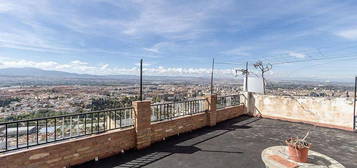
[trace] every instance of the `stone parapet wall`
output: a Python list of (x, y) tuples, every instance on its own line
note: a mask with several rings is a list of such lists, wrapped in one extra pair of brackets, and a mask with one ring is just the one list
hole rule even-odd
[(59, 168), (68, 167), (98, 158), (99, 159), (107, 157), (135, 147), (135, 130), (132, 128), (121, 130), (116, 130), (110, 131), (100, 134), (83, 137), (76, 139), (72, 139), (57, 143), (48, 144), (5, 154), (0, 155), (0, 167), (3, 168)]
[(151, 125), (152, 133), (151, 131), (151, 136), (152, 142), (157, 142), (162, 140), (167, 137), (168, 137), (182, 133), (187, 132), (198, 129), (204, 127), (208, 125), (208, 121), (207, 114), (205, 113), (200, 113), (202, 114), (197, 114), (190, 116), (181, 117), (173, 120), (156, 122)]
[(255, 106), (255, 108), (251, 114), (255, 116), (260, 116), (268, 118), (279, 119), (291, 121), (296, 122), (302, 122), (316, 125), (321, 126), (341, 129), (348, 130), (352, 130), (353, 126), (353, 100), (348, 98), (338, 98), (316, 97), (283, 96), (261, 95), (254, 94), (253, 99)]
[(0, 168), (59, 168), (68, 167), (97, 159), (101, 159), (107, 157), (123, 152), (130, 149), (141, 149), (150, 146), (152, 143), (160, 141), (168, 137), (182, 133), (192, 131), (207, 126), (214, 126), (216, 123), (239, 116), (245, 113), (245, 107), (243, 105), (216, 110), (216, 96), (208, 97), (209, 100), (207, 105), (209, 110), (205, 112), (181, 117), (170, 120), (151, 123), (150, 119), (151, 113), (150, 101), (133, 102), (134, 126), (129, 128), (113, 130), (99, 134), (70, 139), (65, 141), (43, 145), (8, 153), (0, 154)]
[(220, 122), (237, 117), (244, 114), (246, 110), (246, 109), (245, 105), (240, 105), (238, 106), (228, 107), (223, 109), (217, 110), (217, 123)]

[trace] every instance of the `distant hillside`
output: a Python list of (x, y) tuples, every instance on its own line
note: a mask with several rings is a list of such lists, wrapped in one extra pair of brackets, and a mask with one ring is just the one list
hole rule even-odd
[[(0, 69), (0, 76), (15, 77), (35, 77), (56, 78), (84, 78), (103, 79), (138, 79), (138, 75), (97, 75), (81, 74), (65, 72), (61, 71), (45, 70), (34, 68), (8, 68), (4, 69)], [(165, 79), (174, 80), (207, 80), (210, 78), (206, 77), (201, 77), (179, 76), (145, 76), (144, 74), (144, 80), (161, 80)], [(220, 77), (215, 77), (218, 78)]]
[[(132, 84), (138, 84), (139, 80), (139, 75), (95, 75), (83, 74), (71, 73), (59, 71), (45, 70), (34, 68), (7, 68), (5, 69), (0, 69), (0, 86), (4, 86), (31, 85), (109, 85)], [(143, 80), (145, 84), (156, 84), (169, 83), (173, 84), (178, 83), (202, 84), (206, 84), (210, 82), (210, 78), (208, 76), (204, 77), (178, 76), (154, 76), (144, 75)], [(232, 79), (215, 76), (215, 84), (222, 83), (236, 83), (241, 81), (234, 78)]]
[(57, 78), (91, 78), (96, 77), (95, 75), (91, 75), (81, 74), (71, 73), (59, 71), (45, 70), (34, 68), (8, 68), (4, 69), (0, 69), (0, 76), (13, 76), (22, 77), (20, 76), (27, 77), (38, 77)]
[[(8, 68), (4, 69), (0, 69), (0, 76), (11, 77), (26, 77), (47, 78), (56, 78), (60, 79), (63, 78), (72, 79), (70, 78), (79, 79), (110, 79), (125, 80), (125, 79), (134, 80), (132, 79), (138, 80), (138, 76), (136, 75), (97, 75), (81, 74), (65, 72), (61, 71), (45, 70), (34, 68)], [(172, 80), (198, 80), (209, 79), (205, 77), (172, 76), (144, 76), (144, 80), (163, 80), (167, 79)]]

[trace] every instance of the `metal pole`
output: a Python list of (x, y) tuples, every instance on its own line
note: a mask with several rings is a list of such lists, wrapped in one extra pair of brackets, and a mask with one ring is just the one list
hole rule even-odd
[(212, 66), (211, 79), (211, 96), (213, 93), (213, 81), (214, 67), (214, 57), (213, 59)]
[(245, 79), (246, 79), (245, 82), (245, 91), (249, 92), (248, 91), (248, 62), (246, 62), (246, 67), (245, 74), (246, 72), (245, 76), (246, 74)]
[(261, 74), (263, 82), (263, 92), (265, 96), (266, 93), (266, 88), (264, 75), (264, 71), (262, 71), (262, 74)]
[(142, 101), (143, 100), (143, 96), (142, 87), (143, 87), (142, 80), (142, 69), (143, 59), (141, 59), (140, 62), (140, 93), (139, 100)]
[(355, 81), (354, 96), (354, 108), (353, 123), (353, 129), (356, 129), (356, 104), (357, 98), (356, 100), (357, 95), (356, 97), (357, 89), (357, 76), (355, 77)]

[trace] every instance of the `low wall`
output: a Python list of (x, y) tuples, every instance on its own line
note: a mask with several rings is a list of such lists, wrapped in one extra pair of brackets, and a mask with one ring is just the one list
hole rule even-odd
[[(90, 161), (96, 158), (100, 159), (114, 155), (125, 150), (138, 148), (139, 140), (143, 139), (136, 129), (137, 128), (129, 128), (121, 130), (114, 130), (103, 133), (60, 142), (37, 146), (32, 148), (4, 154), (0, 154), (0, 168), (49, 168), (51, 167), (58, 168), (68, 167)], [(149, 127), (148, 132), (149, 138), (144, 138), (150, 144), (154, 142), (158, 142), (167, 137), (194, 130), (210, 125), (209, 120), (209, 113), (201, 113), (182, 117), (171, 120), (152, 123), (149, 122)], [(236, 117), (244, 113), (244, 105), (231, 107), (215, 111), (217, 116), (217, 120), (213, 122), (219, 122)], [(146, 121), (137, 120), (137, 122), (144, 122)], [(150, 109), (147, 113), (151, 113)], [(140, 113), (140, 115), (148, 115)]]
[[(160, 141), (165, 138), (168, 137), (179, 134), (180, 133), (188, 132), (194, 130), (207, 126), (209, 126), (208, 115), (207, 113), (199, 113), (201, 114), (197, 114), (190, 116), (181, 117), (173, 120), (156, 122), (151, 125), (151, 142), (155, 142)], [(217, 117), (216, 118), (216, 123), (220, 122), (237, 117), (245, 113), (244, 112), (245, 108), (244, 104), (239, 106), (229, 107), (222, 109), (217, 110), (216, 113)]]
[(151, 142), (155, 142), (160, 141), (165, 138), (171, 136), (176, 135), (180, 133), (188, 132), (194, 130), (207, 126), (207, 114), (205, 113), (200, 113), (202, 114), (197, 114), (190, 116), (182, 117), (177, 119), (166, 121), (157, 122), (152, 124), (151, 127)]
[(119, 153), (123, 150), (127, 150), (135, 147), (135, 132), (133, 128), (130, 128), (122, 130), (115, 130), (95, 135), (65, 141), (57, 143), (48, 144), (31, 148), (26, 150), (22, 150), (11, 153), (0, 155), (0, 168), (49, 168), (51, 167), (58, 168), (68, 167), (88, 161), (93, 160), (97, 157), (100, 158), (104, 158)]
[(217, 123), (220, 122), (237, 117), (245, 113), (245, 106), (243, 105), (239, 105), (241, 106), (228, 107), (224, 109), (221, 109), (217, 110)]
[(346, 98), (337, 98), (315, 97), (282, 96), (262, 95), (254, 95), (253, 100), (255, 104), (255, 109), (252, 115), (260, 115), (263, 117), (286, 120), (296, 122), (303, 122), (320, 126), (342, 129), (347, 130), (353, 130), (353, 100)]

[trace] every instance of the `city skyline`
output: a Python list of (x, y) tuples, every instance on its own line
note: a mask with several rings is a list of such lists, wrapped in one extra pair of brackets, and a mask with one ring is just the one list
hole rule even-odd
[(302, 1), (291, 3), (284, 1), (255, 1), (251, 2), (239, 1), (198, 1), (183, 3), (176, 1), (112, 1), (98, 0), (89, 2), (85, 1), (66, 1), (56, 2), (43, 0), (37, 1), (13, 1), (1, 0), (0, 8), (0, 68), (28, 67), (77, 73), (106, 75), (129, 74), (137, 74), (139, 59), (144, 58), (144, 69), (151, 75), (209, 76), (212, 57), (216, 59), (216, 67), (218, 75), (234, 76), (233, 68), (243, 68), (246, 61), (253, 63), (259, 60), (273, 64), (273, 70), (267, 74), (269, 78), (320, 78), (328, 80), (340, 80), (353, 79), (357, 57), (356, 53), (357, 27), (356, 3), (352, 1)]

